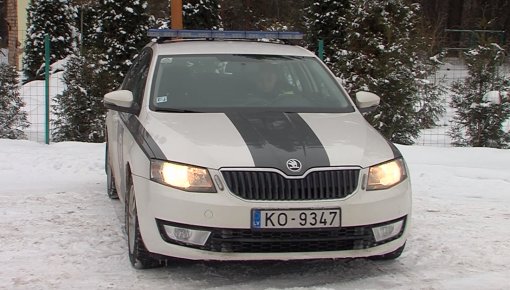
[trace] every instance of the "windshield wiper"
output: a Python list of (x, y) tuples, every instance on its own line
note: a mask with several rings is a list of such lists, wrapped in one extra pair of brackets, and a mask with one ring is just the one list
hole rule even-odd
[(191, 110), (187, 109), (183, 109), (167, 108), (156, 108), (155, 111), (158, 112), (166, 112), (183, 113), (202, 113), (199, 111)]

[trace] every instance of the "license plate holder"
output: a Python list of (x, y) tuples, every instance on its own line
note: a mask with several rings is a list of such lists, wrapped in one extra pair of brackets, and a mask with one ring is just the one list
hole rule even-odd
[(311, 208), (309, 209), (252, 209), (251, 214), (251, 228), (259, 230), (284, 229), (304, 229), (337, 228), (341, 227), (341, 208)]

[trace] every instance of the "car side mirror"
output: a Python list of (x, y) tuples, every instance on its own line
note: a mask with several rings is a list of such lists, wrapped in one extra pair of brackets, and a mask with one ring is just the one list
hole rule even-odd
[(106, 94), (104, 97), (104, 104), (107, 109), (124, 112), (130, 113), (134, 113), (135, 109), (133, 105), (134, 104), (134, 100), (132, 92), (128, 90), (118, 90)]
[(356, 93), (355, 98), (356, 96), (356, 104), (358, 108), (361, 113), (366, 113), (374, 111), (378, 106), (380, 102), (380, 98), (379, 96), (375, 94), (370, 92), (361, 91)]

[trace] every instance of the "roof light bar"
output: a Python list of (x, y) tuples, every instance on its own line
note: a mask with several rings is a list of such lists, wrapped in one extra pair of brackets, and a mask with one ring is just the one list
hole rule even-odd
[(148, 37), (171, 38), (201, 38), (224, 39), (264, 39), (262, 38), (271, 39), (289, 39), (298, 40), (303, 39), (303, 34), (299, 32), (290, 32), (268, 31), (231, 31), (209, 30), (185, 30), (163, 29), (148, 29)]

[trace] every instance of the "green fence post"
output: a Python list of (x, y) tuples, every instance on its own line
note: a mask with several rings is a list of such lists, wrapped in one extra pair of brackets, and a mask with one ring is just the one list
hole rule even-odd
[(50, 77), (49, 73), (50, 65), (50, 40), (49, 35), (45, 35), (45, 144), (49, 144), (50, 140), (49, 139), (49, 105), (50, 107), (49, 100), (50, 102), (49, 93)]
[(322, 39), (320, 39), (318, 45), (318, 55), (321, 60), (323, 60), (324, 56), (324, 40)]

